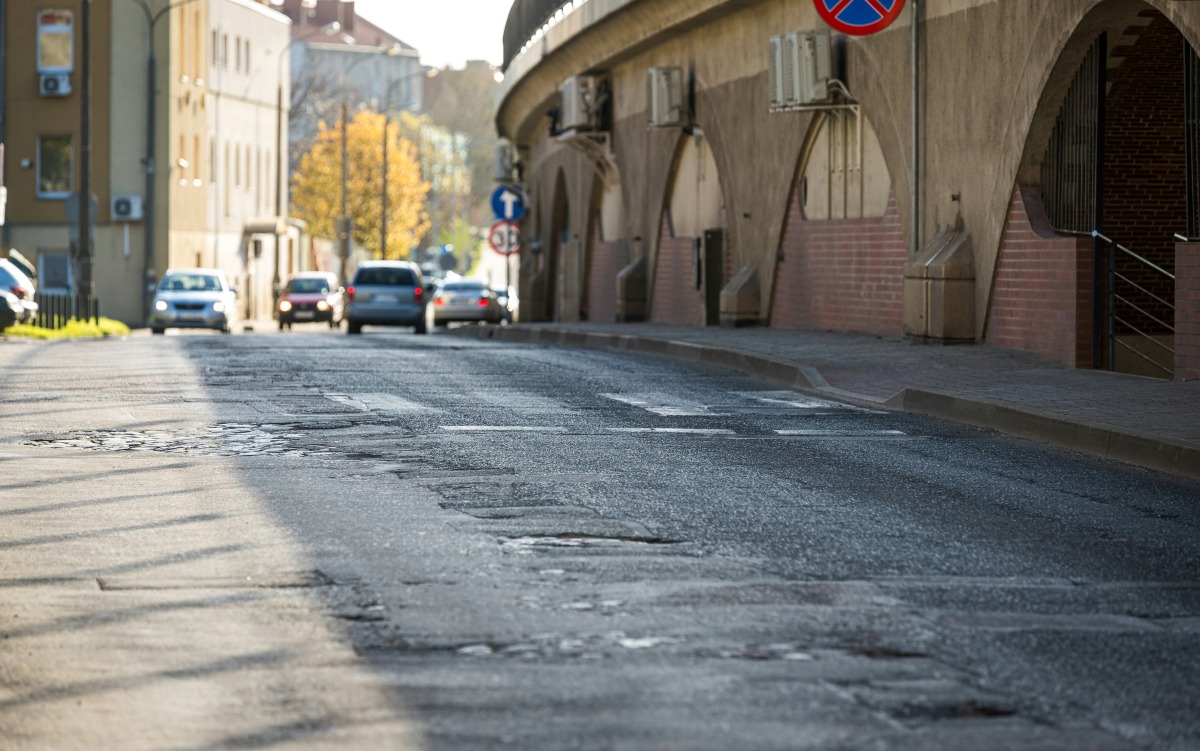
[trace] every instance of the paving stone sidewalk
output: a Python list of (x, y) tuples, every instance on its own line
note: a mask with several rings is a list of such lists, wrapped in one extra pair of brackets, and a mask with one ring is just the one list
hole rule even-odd
[(824, 332), (683, 327), (652, 324), (540, 323), (501, 327), (472, 326), (451, 329), (452, 334), (513, 341), (617, 349), (669, 356), (729, 367), (757, 376), (838, 397), (969, 423), (1068, 448), (1200, 479), (1200, 381), (1178, 382), (1060, 366), (1024, 352), (981, 345), (944, 347), (909, 343), (900, 338)]

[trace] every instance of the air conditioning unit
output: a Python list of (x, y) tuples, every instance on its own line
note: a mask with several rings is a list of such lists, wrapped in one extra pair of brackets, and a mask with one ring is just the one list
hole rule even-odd
[(590, 131), (602, 129), (601, 114), (605, 94), (602, 90), (602, 78), (591, 75), (579, 75), (569, 79), (560, 86), (559, 129), (563, 131), (572, 130)]
[(682, 127), (689, 124), (689, 114), (685, 94), (683, 70), (678, 67), (653, 67), (648, 70), (648, 100), (647, 104), (649, 127), (654, 128)]
[(42, 97), (63, 97), (71, 94), (70, 78), (68, 74), (43, 74), (39, 76), (39, 92)]
[(783, 54), (783, 35), (776, 35), (769, 38), (768, 62), (767, 66), (768, 80), (769, 110), (776, 110), (784, 107)]
[(144, 218), (143, 205), (143, 198), (139, 195), (114, 195), (111, 199), (111, 214), (113, 221), (124, 222), (139, 221)]
[(830, 100), (829, 82), (834, 78), (832, 37), (828, 29), (810, 32), (794, 32), (770, 38), (768, 56), (768, 84), (771, 110), (785, 110), (799, 106), (822, 103)]

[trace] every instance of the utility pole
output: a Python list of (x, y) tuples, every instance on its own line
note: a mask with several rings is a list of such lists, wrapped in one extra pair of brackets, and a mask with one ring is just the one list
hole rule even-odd
[(81, 305), (76, 309), (76, 318), (83, 320), (92, 318), (95, 299), (95, 286), (93, 272), (93, 261), (90, 174), (91, 143), (90, 124), (91, 76), (91, 0), (82, 0), (81, 25), (81, 50), (82, 54), (81, 75), (80, 189), (79, 194), (79, 249)]

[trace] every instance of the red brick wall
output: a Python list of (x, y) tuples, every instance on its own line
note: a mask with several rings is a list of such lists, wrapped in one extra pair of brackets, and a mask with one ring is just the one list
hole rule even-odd
[(703, 326), (703, 300), (694, 287), (693, 251), (694, 237), (672, 237), (668, 219), (665, 213), (661, 225), (651, 301), (650, 322), (694, 326)]
[(1019, 188), (1014, 193), (1001, 246), (984, 339), (989, 344), (1034, 352), (1048, 359), (1077, 367), (1091, 367), (1092, 275), (1093, 242), (1091, 238), (1056, 236), (1044, 215), (1039, 192), (1034, 188)]
[(783, 260), (778, 264), (771, 304), (770, 326), (774, 328), (831, 330), (900, 335), (903, 329), (903, 266), (907, 252), (893, 195), (883, 217), (842, 220), (806, 221), (802, 216), (798, 192), (794, 188), (781, 242)]
[(1176, 315), (1176, 334), (1175, 379), (1180, 380), (1200, 380), (1200, 244), (1177, 244), (1175, 257), (1176, 279), (1175, 296), (1177, 308)]
[(620, 242), (603, 242), (600, 237), (598, 218), (594, 223), (590, 247), (589, 266), (587, 270), (587, 289), (586, 318), (591, 321), (612, 322), (616, 320), (616, 276), (628, 263), (627, 245)]
[[(1138, 40), (1133, 44), (1115, 48), (1109, 60), (1117, 66), (1109, 71), (1110, 92), (1106, 102), (1105, 157), (1103, 221), (1104, 234), (1171, 272), (1175, 259), (1174, 232), (1184, 232), (1187, 225), (1183, 53), (1183, 37), (1170, 21), (1153, 10), (1142, 14), (1153, 19), (1148, 26), (1129, 28), (1125, 34)], [(1122, 256), (1117, 269), (1169, 301), (1173, 290), (1169, 279), (1145, 270), (1142, 266)], [(1171, 324), (1171, 310), (1147, 300), (1138, 302), (1159, 318)], [(1160, 328), (1147, 320), (1139, 320), (1137, 325), (1151, 332)], [(1127, 309), (1121, 318), (1138, 319), (1142, 317)]]

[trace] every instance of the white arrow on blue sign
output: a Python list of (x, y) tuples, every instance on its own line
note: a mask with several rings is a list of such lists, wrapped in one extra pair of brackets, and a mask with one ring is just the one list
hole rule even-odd
[(526, 209), (524, 192), (518, 187), (506, 185), (498, 187), (493, 193), (491, 202), (493, 210), (497, 220), (506, 221), (518, 221), (524, 214)]

